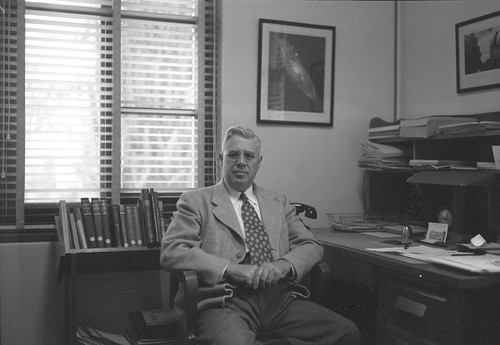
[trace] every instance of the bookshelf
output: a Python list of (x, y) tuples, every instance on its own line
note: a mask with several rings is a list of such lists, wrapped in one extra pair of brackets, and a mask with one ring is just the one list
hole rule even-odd
[[(467, 169), (458, 169), (450, 168), (440, 169), (420, 167), (410, 168), (399, 169), (367, 169), (367, 182), (365, 186), (365, 209), (369, 212), (408, 212), (414, 221), (423, 225), (430, 221), (437, 222), (437, 216), (441, 209), (449, 209), (453, 215), (452, 231), (457, 234), (457, 239), (479, 233), (489, 241), (496, 241), (500, 233), (500, 218), (494, 210), (500, 208), (500, 170), (475, 168)], [(406, 149), (411, 152), (410, 159), (435, 160), (453, 160), (475, 162), (494, 162), (491, 146), (500, 145), (500, 130), (492, 130), (482, 133), (472, 133), (437, 135), (427, 138), (406, 138), (398, 136), (369, 139), (374, 142)]]
[[(168, 225), (166, 220), (168, 216), (163, 208), (163, 201), (158, 200), (158, 194), (152, 189), (144, 189), (136, 203), (124, 205), (110, 204), (108, 199), (102, 198), (81, 198), (81, 203), (68, 203), (64, 200), (59, 201), (59, 213), (54, 219), (59, 239), (58, 282), (63, 284), (64, 288), (65, 336), (67, 344), (77, 344), (76, 335), (78, 311), (78, 280), (81, 275), (101, 273), (129, 272), (161, 270), (159, 258), (161, 238)], [(125, 209), (130, 209), (134, 212), (127, 213)], [(174, 291), (171, 286), (169, 291)]]
[(76, 344), (77, 311), (78, 279), (79, 275), (84, 274), (114, 272), (126, 272), (137, 271), (158, 270), (162, 269), (159, 263), (159, 248), (151, 248), (143, 247), (141, 248), (104, 248), (82, 249), (71, 249), (66, 252), (62, 251), (59, 258), (58, 277), (58, 282), (63, 283), (65, 292), (64, 301), (66, 343), (71, 345)]

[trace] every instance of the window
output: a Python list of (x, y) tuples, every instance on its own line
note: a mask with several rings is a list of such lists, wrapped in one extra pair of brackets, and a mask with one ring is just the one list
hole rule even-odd
[(75, 203), (82, 197), (108, 197), (119, 203), (125, 195), (138, 195), (141, 188), (153, 188), (162, 193), (174, 193), (215, 182), (214, 150), (215, 144), (215, 29), (214, 0), (28, 0), (16, 2), (12, 0), (5, 12), (2, 36), (4, 82), (2, 87), (4, 98), (2, 121), (2, 169), (5, 174), (0, 181), (2, 199), (0, 224), (15, 224), (19, 230), (26, 224), (52, 220), (50, 208), (62, 199)]

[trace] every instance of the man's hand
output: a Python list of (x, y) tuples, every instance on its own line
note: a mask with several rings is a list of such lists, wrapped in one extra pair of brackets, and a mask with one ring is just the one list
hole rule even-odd
[(230, 263), (227, 267), (224, 276), (237, 283), (241, 283), (244, 287), (252, 287), (253, 278), (259, 266), (255, 265), (245, 265)]
[(252, 281), (252, 288), (255, 289), (259, 288), (264, 288), (275, 285), (278, 281), (286, 276), (290, 272), (291, 268), (290, 264), (284, 260), (277, 260), (279, 261), (265, 263), (258, 267), (253, 276)]
[(285, 277), (291, 271), (291, 267), (289, 263), (283, 260), (277, 260), (279, 261), (265, 263), (260, 266), (254, 265), (243, 265), (232, 263), (229, 264), (225, 272), (225, 277), (228, 278), (237, 283), (241, 283), (243, 286), (253, 288), (253, 289), (264, 288), (274, 285), (281, 279)]

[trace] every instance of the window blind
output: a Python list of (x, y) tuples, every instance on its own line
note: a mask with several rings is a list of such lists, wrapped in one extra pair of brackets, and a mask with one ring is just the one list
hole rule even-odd
[(1, 95), (0, 99), (1, 105), (0, 127), (1, 139), (1, 159), (0, 163), (1, 167), (0, 178), (0, 224), (14, 224), (16, 219), (16, 204), (17, 154), (16, 150), (18, 137), (17, 128), (17, 100), (16, 96), (17, 76), (17, 27), (16, 23), (17, 15), (17, 5), (15, 1), (4, 1), (0, 1), (1, 30), (0, 34), (1, 40), (1, 80), (0, 85)]
[[(130, 196), (144, 188), (152, 188), (166, 193), (215, 183), (216, 112), (215, 69), (215, 0), (38, 0), (26, 0), (20, 7), (19, 18), (12, 17), (16, 27), (26, 29), (20, 33), (2, 32), (3, 52), (7, 50), (5, 36), (12, 47), (11, 73), (13, 100), (10, 107), (11, 119), (2, 114), (2, 138), (9, 136), (9, 142), (2, 140), (2, 153), (13, 149), (10, 154), (2, 154), (2, 167), (11, 178), (1, 178), (0, 183), (3, 192), (2, 207), (1, 224), (13, 224), (17, 213), (17, 229), (22, 228), (25, 210), (41, 210), (47, 215), (47, 206), (60, 200), (79, 201), (80, 197), (109, 197), (119, 201), (121, 195)], [(25, 89), (15, 85), (17, 67), (23, 71)], [(25, 65), (16, 60), (16, 48), (25, 53)], [(17, 143), (17, 119), (22, 126), (19, 133), (22, 142)], [(26, 108), (17, 111), (15, 101), (24, 102)], [(4, 97), (8, 91), (6, 82), (1, 84)], [(5, 62), (2, 68), (5, 76)]]

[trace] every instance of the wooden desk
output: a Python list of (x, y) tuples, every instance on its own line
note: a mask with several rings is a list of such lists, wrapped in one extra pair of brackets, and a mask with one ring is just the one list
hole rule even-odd
[(331, 308), (352, 319), (357, 323), (364, 334), (364, 343), (384, 345), (399, 344), (434, 344), (465, 345), (478, 344), (491, 345), (500, 343), (500, 275), (475, 275), (396, 255), (367, 251), (365, 248), (386, 247), (391, 245), (382, 244), (380, 238), (363, 234), (339, 232), (328, 229), (312, 229), (316, 236), (324, 245), (324, 261), (330, 265), (335, 277), (335, 282), (332, 288), (335, 293), (327, 303)]

